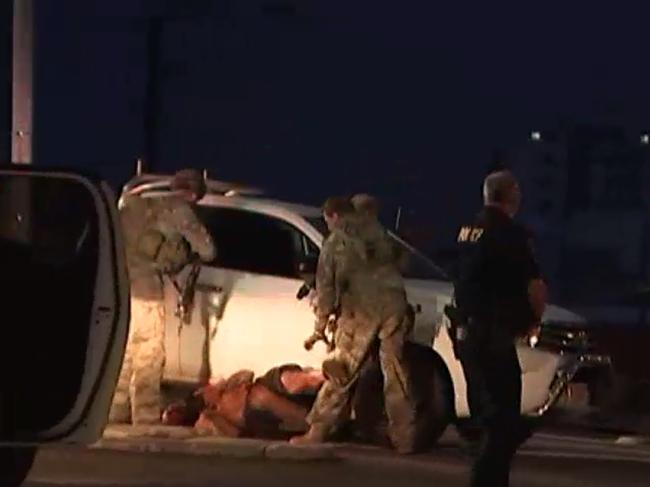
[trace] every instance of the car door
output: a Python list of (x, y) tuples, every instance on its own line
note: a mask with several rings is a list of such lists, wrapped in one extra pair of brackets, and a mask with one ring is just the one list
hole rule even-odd
[(47, 171), (13, 167), (0, 168), (0, 260), (2, 264), (2, 320), (4, 331), (1, 356), (2, 392), (0, 399), (0, 446), (54, 442), (89, 443), (96, 441), (104, 428), (122, 360), (128, 330), (129, 304), (128, 283), (114, 195), (106, 184), (97, 179), (68, 171)]
[[(307, 299), (297, 300), (296, 295), (303, 282), (299, 275), (298, 264), (310, 254), (317, 253), (317, 246), (294, 225), (277, 217), (237, 208), (213, 207), (200, 207), (200, 216), (213, 235), (218, 249), (217, 260), (202, 269), (198, 282), (196, 300), (198, 307), (192, 317), (192, 324), (181, 332), (181, 350), (205, 350), (199, 341), (201, 332), (208, 341), (209, 353), (209, 374), (213, 380), (227, 376), (241, 369), (253, 370), (257, 374), (262, 374), (272, 367), (289, 363), (320, 367), (326, 348), (319, 343), (310, 353), (303, 348), (304, 340), (313, 332), (314, 316)], [(195, 363), (189, 374), (196, 376), (203, 364)]]

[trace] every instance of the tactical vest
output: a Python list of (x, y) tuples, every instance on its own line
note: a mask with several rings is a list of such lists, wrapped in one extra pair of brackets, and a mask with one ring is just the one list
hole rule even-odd
[(130, 241), (130, 250), (138, 260), (148, 262), (156, 271), (166, 274), (175, 274), (184, 268), (190, 260), (191, 248), (188, 242), (179, 234), (168, 236), (158, 229), (158, 220), (163, 214), (163, 206), (154, 198), (134, 197), (123, 210), (130, 213), (128, 220), (130, 224), (126, 232), (133, 232), (127, 240)]

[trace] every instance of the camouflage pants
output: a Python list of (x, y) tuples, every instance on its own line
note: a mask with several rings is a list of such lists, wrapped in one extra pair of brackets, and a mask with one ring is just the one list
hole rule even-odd
[(154, 301), (131, 298), (131, 325), (122, 368), (110, 413), (110, 422), (130, 422), (134, 424), (154, 424), (160, 422), (161, 414), (161, 406), (160, 387), (164, 362), (164, 303), (160, 301)]
[(415, 405), (411, 391), (410, 378), (403, 354), (408, 322), (401, 312), (392, 316), (380, 323), (376, 321), (358, 317), (352, 318), (342, 316), (339, 320), (339, 328), (335, 339), (336, 343), (335, 359), (341, 362), (347, 373), (348, 380), (345, 384), (330, 380), (326, 381), (319, 393), (308, 419), (310, 425), (323, 427), (330, 435), (349, 412), (352, 393), (363, 364), (368, 358), (368, 352), (374, 340), (380, 339), (379, 359), (384, 379), (384, 392), (386, 412), (389, 420), (389, 433), (394, 446), (399, 449), (409, 450), (413, 447), (415, 439)]

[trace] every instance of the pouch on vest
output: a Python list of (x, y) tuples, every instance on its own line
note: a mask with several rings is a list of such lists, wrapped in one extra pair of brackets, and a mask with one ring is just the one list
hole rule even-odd
[(137, 244), (137, 251), (140, 256), (152, 262), (156, 262), (162, 246), (165, 241), (165, 237), (160, 231), (149, 229), (143, 232), (138, 239)]
[(164, 239), (158, 251), (156, 262), (157, 266), (161, 272), (168, 274), (175, 274), (179, 272), (189, 263), (191, 255), (191, 249), (188, 243), (181, 235)]

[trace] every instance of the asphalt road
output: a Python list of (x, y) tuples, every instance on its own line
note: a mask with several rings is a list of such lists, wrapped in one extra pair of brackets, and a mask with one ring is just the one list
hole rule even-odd
[[(437, 450), (429, 454), (400, 458), (389, 452), (365, 447), (344, 447), (342, 460), (325, 460), (317, 462), (292, 462), (272, 460), (240, 460), (224, 458), (155, 453), (142, 454), (101, 450), (62, 449), (42, 450), (26, 486), (31, 487), (96, 487), (189, 486), (193, 487), (242, 486), (288, 487), (293, 486), (325, 487), (370, 486), (376, 487), (421, 486), (457, 487), (467, 485), (469, 460), (462, 454), (454, 438), (443, 442)], [(617, 445), (612, 437), (570, 436), (546, 433), (536, 435), (518, 454), (513, 471), (512, 486), (555, 487), (650, 486), (650, 446), (635, 445), (625, 446)]]

